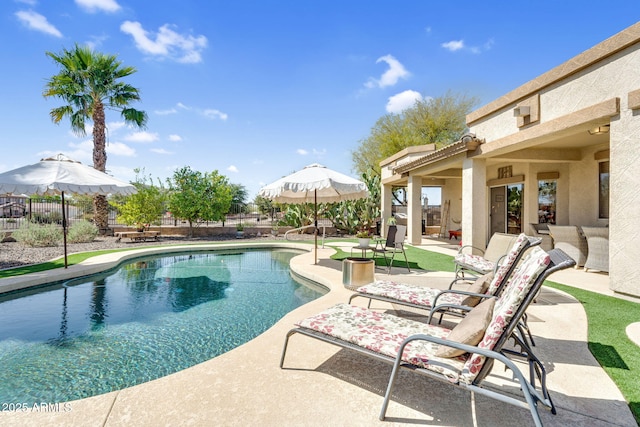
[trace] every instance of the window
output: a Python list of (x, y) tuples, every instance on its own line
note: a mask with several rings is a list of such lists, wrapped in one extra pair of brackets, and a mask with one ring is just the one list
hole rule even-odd
[(543, 223), (556, 224), (556, 204), (557, 180), (538, 180), (538, 223), (542, 224)]
[(604, 219), (609, 219), (609, 179), (610, 161), (604, 161), (599, 163), (599, 218)]
[(507, 233), (512, 234), (517, 234), (522, 232), (522, 216), (523, 204), (524, 184), (512, 184), (507, 186)]

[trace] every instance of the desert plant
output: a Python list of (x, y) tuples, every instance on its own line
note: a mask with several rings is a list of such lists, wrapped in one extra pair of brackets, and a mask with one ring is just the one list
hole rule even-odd
[(73, 243), (87, 243), (92, 242), (99, 233), (99, 231), (96, 225), (88, 221), (81, 221), (73, 223), (68, 229), (67, 238), (68, 242)]
[(64, 237), (62, 231), (58, 226), (51, 224), (40, 225), (32, 223), (25, 222), (18, 229), (13, 232), (12, 236), (16, 241), (31, 247), (37, 247), (58, 246)]
[(49, 212), (44, 213), (40, 212), (33, 212), (31, 217), (31, 221), (35, 223), (42, 224), (62, 224), (62, 213), (57, 211)]

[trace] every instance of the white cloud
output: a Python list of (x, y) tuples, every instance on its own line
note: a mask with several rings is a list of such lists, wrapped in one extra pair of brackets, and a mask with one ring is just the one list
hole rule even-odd
[(149, 151), (159, 154), (168, 155), (174, 154), (174, 152), (171, 152), (167, 150), (160, 148), (153, 148)]
[(177, 142), (182, 141), (182, 137), (176, 134), (173, 134), (169, 135), (168, 139), (173, 142)]
[(378, 87), (382, 88), (395, 85), (401, 78), (404, 79), (408, 78), (410, 74), (398, 60), (391, 55), (386, 55), (377, 59), (376, 63), (384, 62), (388, 64), (389, 69), (383, 73), (379, 79), (370, 78), (364, 85), (368, 88)]
[(316, 149), (313, 149), (312, 151), (313, 155), (318, 156), (324, 156), (326, 154), (327, 150), (325, 149), (320, 150)]
[(136, 157), (137, 155), (135, 149), (123, 143), (119, 142), (111, 142), (107, 144), (106, 149), (107, 153), (111, 155), (127, 157)]
[(64, 35), (53, 25), (49, 23), (46, 17), (33, 11), (19, 11), (15, 13), (15, 14), (19, 21), (28, 28), (34, 30), (42, 32), (60, 38)]
[(155, 110), (154, 113), (158, 115), (165, 115), (176, 114), (177, 112), (178, 111), (174, 108), (170, 108), (172, 109), (162, 110)]
[(492, 49), (494, 43), (494, 39), (490, 39), (481, 46), (467, 46), (464, 42), (464, 40), (452, 41), (446, 43), (442, 43), (440, 46), (452, 52), (455, 52), (459, 50), (464, 50), (472, 53), (473, 54), (480, 54), (484, 51), (487, 51)]
[(407, 90), (405, 91), (389, 97), (388, 102), (386, 106), (386, 111), (390, 113), (397, 114), (408, 108), (410, 108), (414, 105), (416, 101), (421, 101), (423, 98), (419, 92), (411, 90)]
[(179, 101), (176, 105), (180, 108), (182, 109), (189, 110), (192, 108), (188, 106), (187, 106), (184, 104), (180, 102)]
[(163, 58), (167, 58), (184, 63), (198, 63), (202, 61), (201, 52), (207, 45), (207, 38), (201, 35), (197, 36), (179, 34), (170, 28), (170, 24), (166, 24), (159, 28), (158, 32), (154, 35), (145, 30), (139, 22), (126, 21), (120, 26), (121, 31), (132, 36), (138, 49), (147, 54)]
[(230, 165), (227, 169), (227, 171), (237, 173), (239, 172), (238, 168), (234, 165)]
[(441, 44), (442, 47), (452, 52), (454, 52), (464, 48), (465, 47), (464, 42), (463, 40), (459, 40), (457, 41), (452, 41), (444, 43)]
[(310, 153), (307, 150), (303, 149), (297, 149), (296, 152), (297, 154), (301, 155), (305, 156), (303, 155), (307, 155)]
[(225, 121), (227, 120), (228, 116), (227, 114), (220, 111), (216, 109), (205, 109), (202, 113), (204, 116), (210, 119), (219, 119)]
[(102, 44), (102, 43), (108, 39), (108, 36), (104, 35), (102, 36), (90, 36), (91, 40), (85, 42), (86, 46), (93, 50), (97, 50)]
[(75, 0), (75, 3), (80, 7), (90, 13), (94, 13), (100, 11), (108, 12), (110, 13), (115, 12), (121, 9), (120, 5), (114, 0)]
[(127, 141), (141, 143), (148, 143), (156, 141), (160, 138), (157, 133), (152, 133), (145, 131), (140, 131), (138, 132), (134, 132), (123, 138)]
[[(70, 153), (64, 153), (73, 159), (81, 161), (83, 164), (92, 165), (93, 163), (93, 151), (94, 145), (92, 139), (88, 139), (77, 143), (70, 143), (67, 145), (74, 150)], [(108, 142), (106, 146), (106, 152), (110, 155), (128, 157), (136, 157), (136, 150), (121, 142)]]
[(111, 122), (107, 123), (107, 127), (110, 132), (116, 132), (120, 129), (125, 128), (123, 127), (127, 126), (125, 122), (124, 121), (121, 121), (117, 122)]

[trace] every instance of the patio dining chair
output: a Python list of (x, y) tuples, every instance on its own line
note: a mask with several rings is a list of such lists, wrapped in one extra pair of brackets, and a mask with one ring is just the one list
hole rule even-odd
[[(403, 225), (397, 225), (396, 228), (395, 233), (388, 233), (386, 240), (377, 245), (373, 250), (373, 256), (375, 260), (376, 254), (381, 254), (384, 258), (385, 264), (387, 267), (387, 272), (390, 273), (395, 255), (401, 253), (404, 257), (406, 266), (409, 272), (411, 271), (404, 247), (404, 242), (406, 235), (407, 227)], [(391, 258), (387, 258), (389, 254)]]
[[(338, 304), (314, 316), (302, 320), (287, 333), (279, 367), (284, 365), (289, 338), (297, 333), (355, 351), (361, 354), (393, 363), (393, 368), (387, 388), (379, 418), (384, 420), (401, 367), (447, 384), (489, 397), (529, 410), (535, 425), (542, 426), (537, 404), (541, 404), (553, 410), (553, 404), (543, 381), (538, 391), (535, 384), (527, 380), (515, 363), (501, 352), (520, 319), (546, 279), (550, 274), (575, 263), (561, 251), (555, 249), (548, 253), (536, 246), (521, 260), (500, 297), (488, 299), (477, 306), (451, 330), (447, 328), (347, 304)], [(512, 371), (522, 393), (522, 399), (512, 396), (513, 389), (506, 390), (499, 387), (485, 387), (484, 382), (496, 360)]]

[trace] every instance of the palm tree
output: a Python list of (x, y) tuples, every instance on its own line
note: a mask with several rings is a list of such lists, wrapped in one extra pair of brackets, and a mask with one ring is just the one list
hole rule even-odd
[[(118, 80), (136, 72), (135, 67), (126, 67), (113, 55), (106, 55), (76, 44), (72, 50), (65, 49), (59, 54), (46, 52), (60, 67), (60, 72), (47, 81), (43, 96), (48, 97), (56, 97), (62, 99), (67, 104), (50, 110), (51, 119), (57, 124), (65, 117), (69, 117), (73, 132), (79, 136), (86, 136), (85, 124), (87, 120), (93, 121), (93, 168), (106, 173), (105, 108), (109, 108), (120, 112), (125, 122), (140, 128), (145, 128), (147, 120), (147, 113), (128, 107), (132, 102), (140, 100), (139, 89)], [(96, 196), (94, 200), (95, 224), (103, 231), (108, 228), (108, 203), (105, 196)]]

